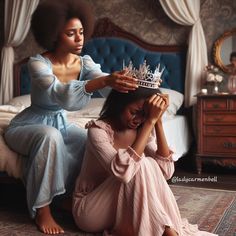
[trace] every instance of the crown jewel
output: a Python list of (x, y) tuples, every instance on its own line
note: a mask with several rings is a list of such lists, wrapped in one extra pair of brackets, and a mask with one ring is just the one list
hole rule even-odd
[(155, 72), (152, 72), (149, 65), (148, 66), (145, 60), (143, 64), (140, 64), (139, 69), (136, 69), (133, 65), (132, 61), (130, 61), (128, 66), (123, 65), (123, 70), (124, 68), (127, 72), (126, 73), (127, 76), (135, 77), (134, 78), (138, 79), (138, 85), (141, 87), (143, 87), (155, 89), (159, 88), (160, 85), (162, 81), (161, 78), (161, 76), (165, 68), (165, 67), (160, 70), (160, 64), (158, 64), (158, 65), (154, 71)]

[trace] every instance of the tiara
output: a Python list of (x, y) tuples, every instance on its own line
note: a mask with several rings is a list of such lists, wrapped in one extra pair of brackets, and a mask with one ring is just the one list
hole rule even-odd
[(128, 66), (125, 66), (123, 62), (123, 69), (127, 71), (125, 75), (133, 77), (137, 79), (138, 79), (138, 85), (141, 87), (143, 87), (155, 89), (159, 88), (160, 85), (162, 81), (161, 78), (161, 76), (165, 68), (165, 67), (160, 70), (160, 62), (154, 71), (153, 73), (148, 64), (147, 66), (146, 60), (145, 60), (143, 64), (140, 64), (139, 69), (136, 69), (133, 64), (132, 61), (130, 61)]

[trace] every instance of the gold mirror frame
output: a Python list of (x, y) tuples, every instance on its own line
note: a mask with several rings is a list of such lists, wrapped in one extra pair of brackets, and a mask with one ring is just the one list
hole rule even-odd
[(236, 28), (232, 29), (234, 30), (227, 31), (218, 39), (215, 42), (213, 48), (213, 56), (215, 64), (224, 71), (224, 72), (229, 73), (228, 69), (227, 68), (224, 64), (221, 57), (221, 51), (222, 45), (224, 41), (225, 40), (229, 37), (236, 35)]

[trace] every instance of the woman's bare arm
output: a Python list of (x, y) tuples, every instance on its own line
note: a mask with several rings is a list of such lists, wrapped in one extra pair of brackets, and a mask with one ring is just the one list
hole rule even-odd
[[(155, 125), (156, 132), (160, 132), (159, 139), (163, 138), (161, 152), (165, 153), (165, 142), (166, 142), (164, 134), (161, 123), (161, 117), (168, 105), (168, 97), (167, 99), (160, 95), (155, 94), (149, 99), (145, 105), (146, 108), (147, 118), (137, 134), (137, 137), (132, 147), (136, 152), (137, 154), (141, 156), (142, 155), (147, 144), (148, 139), (151, 134), (151, 132)], [(169, 154), (169, 150), (168, 148), (168, 152)]]
[(125, 75), (125, 71), (121, 71), (119, 72), (115, 72), (109, 75), (93, 79), (88, 81), (85, 86), (86, 92), (90, 93), (108, 86), (120, 92), (124, 92), (126, 93), (130, 90), (134, 90), (139, 87), (138, 86), (137, 83), (137, 79), (130, 77)]

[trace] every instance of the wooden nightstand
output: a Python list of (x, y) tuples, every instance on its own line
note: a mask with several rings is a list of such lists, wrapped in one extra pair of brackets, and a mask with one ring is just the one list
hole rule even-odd
[(228, 165), (236, 167), (236, 95), (231, 95), (229, 94), (225, 95), (216, 94), (208, 95), (198, 94), (197, 97), (197, 153), (196, 157), (198, 174), (200, 174), (202, 170), (202, 162), (206, 161), (210, 161), (224, 166)]

